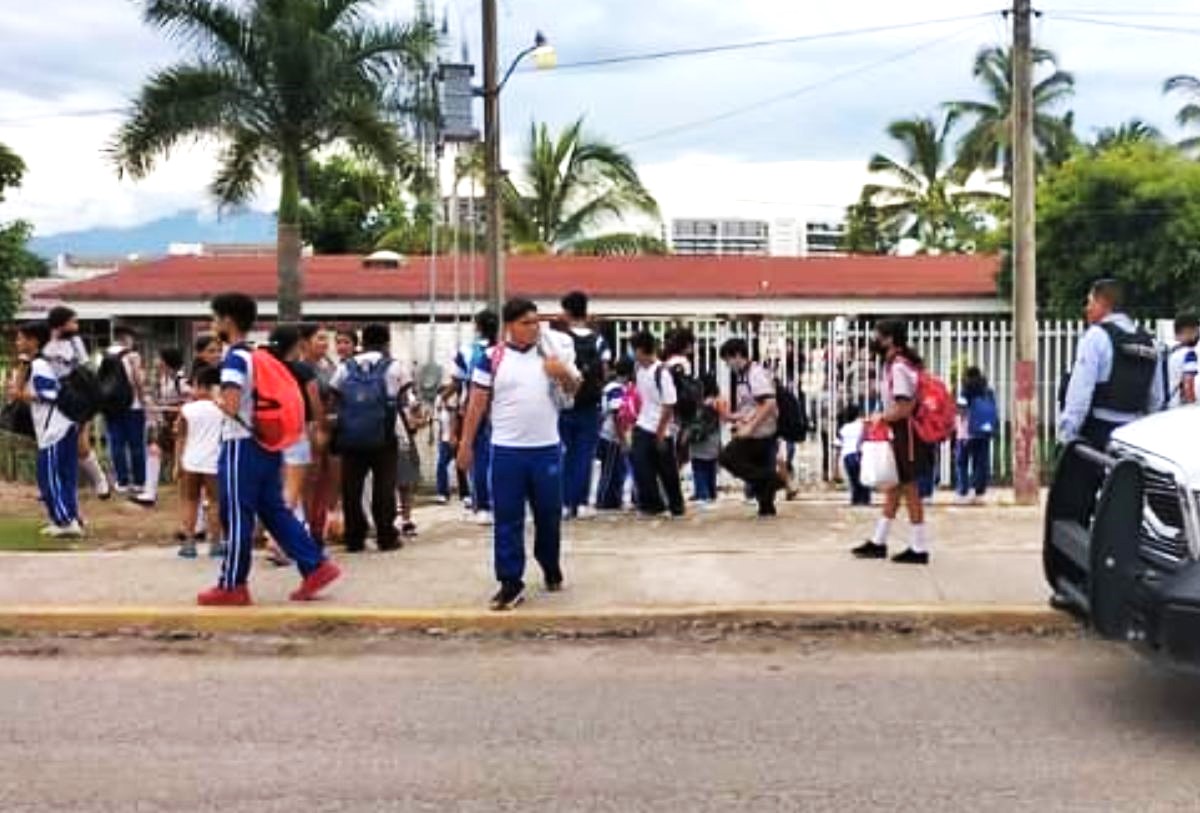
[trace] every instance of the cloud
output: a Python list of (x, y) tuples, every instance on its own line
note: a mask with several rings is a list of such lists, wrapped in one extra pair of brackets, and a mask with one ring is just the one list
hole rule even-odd
[[(503, 97), (505, 155), (518, 156), (532, 119), (558, 126), (585, 114), (590, 131), (631, 150), (666, 209), (710, 209), (725, 214), (754, 211), (753, 199), (839, 206), (861, 183), (861, 168), (870, 153), (888, 148), (884, 128), (891, 119), (935, 112), (942, 101), (979, 95), (969, 70), (977, 47), (1006, 40), (1007, 24), (996, 13), (972, 21), (662, 62), (514, 76)], [(102, 153), (120, 121), (116, 115), (29, 119), (54, 112), (122, 107), (149, 72), (182, 56), (176, 45), (141, 23), (136, 4), (125, 0), (9, 0), (0, 36), (0, 140), (16, 148), (30, 166), (25, 189), (10, 199), (0, 217), (30, 217), (41, 233), (99, 225), (128, 225), (185, 208), (210, 205), (206, 190), (213, 168), (211, 150), (201, 146), (179, 151), (145, 182), (119, 181)], [(538, 29), (549, 35), (564, 63), (622, 54), (878, 26), (996, 11), (1006, 3), (989, 0), (923, 0), (918, 5), (872, 0), (830, 4), (789, 0), (500, 0), (501, 52), (510, 57), (529, 44)], [(1185, 37), (1083, 25), (1060, 19), (1068, 10), (1100, 6), (1095, 0), (1058, 0), (1038, 24), (1037, 39), (1060, 54), (1063, 66), (1077, 74), (1078, 92), (1072, 103), (1082, 135), (1138, 115), (1176, 136), (1172, 118), (1179, 102), (1161, 96), (1165, 76), (1196, 69)], [(466, 34), (474, 59), (480, 58), (478, 1), (447, 0), (452, 26)], [(1155, 0), (1155, 10), (1194, 12), (1194, 0)], [(406, 13), (412, 4), (393, 0), (377, 4), (377, 14)], [(274, 188), (268, 183), (257, 208), (273, 208)], [(925, 49), (883, 65), (879, 62), (924, 45)], [(790, 92), (793, 97), (770, 104), (756, 104)], [(741, 107), (751, 108), (719, 120), (719, 116)]]

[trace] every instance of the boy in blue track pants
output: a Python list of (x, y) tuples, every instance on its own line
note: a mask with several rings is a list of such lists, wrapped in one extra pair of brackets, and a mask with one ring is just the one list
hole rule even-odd
[(52, 366), (41, 353), (50, 338), (50, 330), (46, 322), (29, 322), (20, 326), (17, 335), (17, 350), (21, 357), (28, 360), (28, 366), (13, 383), (9, 391), (10, 400), (28, 402), (38, 448), (37, 463), (37, 478), (40, 494), (51, 522), (42, 531), (42, 535), (57, 538), (77, 538), (83, 535), (77, 504), (78, 426), (56, 408), (56, 402), (59, 392), (59, 381)]
[(479, 359), (472, 374), (472, 386), (458, 458), (460, 469), (471, 468), (477, 434), (490, 406), (491, 414), (491, 480), (494, 517), (494, 565), (500, 588), (491, 601), (491, 609), (503, 612), (523, 602), (525, 559), (524, 527), (527, 502), (532, 509), (535, 525), (535, 557), (543, 571), (548, 592), (562, 590), (563, 576), (560, 561), (560, 539), (562, 516), (562, 459), (555, 388), (573, 394), (581, 379), (570, 357), (557, 354), (542, 337), (536, 306), (528, 300), (515, 299), (506, 304), (503, 315), (508, 340)]
[(199, 594), (198, 603), (205, 606), (244, 606), (252, 603), (247, 583), (251, 567), (254, 528), (256, 517), (299, 568), (303, 581), (290, 597), (297, 602), (311, 600), (340, 576), (340, 569), (328, 559), (284, 501), (282, 487), (282, 454), (264, 449), (253, 437), (254, 403), (254, 358), (246, 337), (257, 319), (256, 302), (241, 293), (220, 294), (212, 302), (215, 331), (229, 349), (221, 367), (221, 406), (227, 417), (223, 427), (218, 479), (221, 512), (230, 550), (224, 560), (218, 585)]

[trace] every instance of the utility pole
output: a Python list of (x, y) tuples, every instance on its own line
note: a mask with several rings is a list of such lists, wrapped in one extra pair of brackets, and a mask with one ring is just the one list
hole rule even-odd
[(1035, 221), (1036, 161), (1034, 139), (1032, 32), (1032, 0), (1014, 0), (1012, 65), (1013, 73), (1013, 140), (1012, 215), (1014, 258), (1014, 300), (1013, 304), (1015, 348), (1013, 423), (1013, 468), (1016, 503), (1022, 505), (1036, 505), (1040, 495), (1037, 394), (1036, 249)]
[(500, 200), (501, 164), (499, 104), (500, 90), (498, 64), (497, 0), (482, 0), (484, 107), (485, 120), (484, 125), (486, 189), (487, 246), (488, 296), (489, 307), (499, 316), (505, 295), (505, 284), (503, 262), (503, 219)]

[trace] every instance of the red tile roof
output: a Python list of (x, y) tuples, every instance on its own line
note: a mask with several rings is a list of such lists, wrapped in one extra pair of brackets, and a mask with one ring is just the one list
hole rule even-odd
[[(506, 258), (508, 292), (538, 298), (556, 297), (571, 289), (582, 289), (599, 298), (630, 299), (941, 298), (947, 297), (994, 298), (999, 261), (996, 256), (761, 258), (671, 256), (606, 258), (538, 256)], [(172, 257), (124, 266), (116, 273), (82, 282), (64, 284), (53, 293), (65, 301), (201, 300), (221, 291), (238, 290), (262, 299), (273, 299), (276, 291), (276, 266), (273, 256)], [(428, 297), (429, 259), (415, 256), (399, 269), (363, 269), (360, 256), (319, 256), (304, 259), (305, 300), (420, 300)], [(439, 258), (438, 295), (449, 296), (454, 286), (450, 258)], [(482, 258), (475, 259), (476, 289), (483, 292), (485, 273)], [(467, 290), (467, 261), (461, 263), (460, 289)]]

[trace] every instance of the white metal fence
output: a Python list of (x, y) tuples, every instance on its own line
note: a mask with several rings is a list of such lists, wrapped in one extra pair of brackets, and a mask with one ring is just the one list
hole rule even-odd
[[(879, 370), (868, 351), (874, 324), (843, 319), (732, 321), (705, 318), (690, 320), (622, 320), (614, 323), (618, 352), (624, 352), (633, 333), (646, 329), (661, 337), (672, 327), (691, 327), (697, 338), (696, 364), (699, 372), (715, 372), (723, 390), (728, 388), (728, 371), (718, 359), (719, 346), (729, 337), (746, 338), (754, 355), (803, 393), (814, 430), (807, 444), (807, 465), (802, 462), (801, 480), (829, 480), (836, 474), (838, 462), (834, 448), (840, 410), (851, 403), (868, 412), (877, 405)], [(1009, 421), (1012, 394), (1014, 341), (1010, 322), (1003, 320), (972, 321), (915, 320), (908, 323), (910, 344), (923, 357), (929, 370), (957, 391), (966, 368), (976, 365), (984, 372), (996, 394), (1002, 422), (993, 449), (993, 476), (1000, 481), (1011, 479), (1011, 427)], [(1075, 322), (1044, 321), (1039, 324), (1039, 372), (1038, 393), (1041, 447), (1045, 455), (1052, 449), (1059, 410), (1058, 391), (1063, 374), (1068, 370), (1084, 325)], [(942, 449), (940, 468), (941, 483), (950, 484), (952, 457), (948, 446)]]
[[(868, 354), (874, 323), (837, 318), (734, 320), (711, 317), (686, 319), (621, 319), (608, 322), (603, 329), (619, 354), (628, 352), (629, 339), (639, 330), (648, 330), (661, 340), (672, 327), (690, 327), (697, 339), (695, 359), (697, 373), (714, 372), (723, 390), (728, 388), (728, 371), (717, 356), (722, 342), (733, 337), (745, 338), (756, 358), (774, 367), (783, 379), (802, 390), (814, 431), (799, 453), (801, 481), (832, 480), (839, 466), (833, 445), (837, 435), (839, 410), (850, 403), (866, 410), (876, 406), (879, 370)], [(966, 368), (976, 366), (982, 370), (996, 394), (1001, 424), (992, 453), (993, 477), (1002, 483), (1011, 479), (1011, 413), (1014, 343), (1010, 320), (913, 320), (908, 323), (911, 345), (921, 354), (929, 370), (957, 391)], [(1072, 361), (1085, 325), (1075, 321), (1045, 320), (1038, 322), (1038, 396), (1040, 448), (1045, 461), (1052, 451), (1059, 412), (1058, 388)], [(394, 335), (392, 343), (415, 363), (426, 359), (430, 333), (428, 325), (405, 326), (404, 336)], [(435, 343), (438, 361), (444, 365), (460, 342), (471, 335), (470, 324), (438, 323)], [(951, 483), (952, 456), (947, 445), (940, 457), (941, 484)], [(1161, 340), (1170, 340), (1171, 322), (1151, 325)]]

